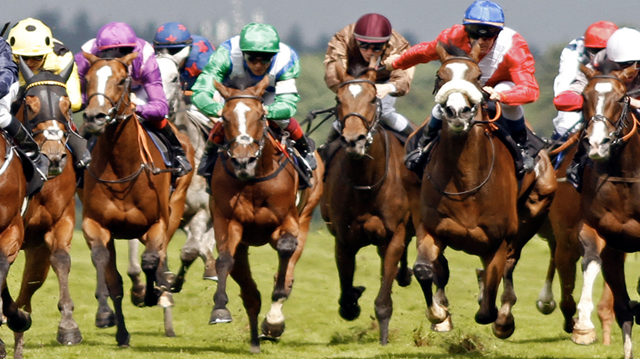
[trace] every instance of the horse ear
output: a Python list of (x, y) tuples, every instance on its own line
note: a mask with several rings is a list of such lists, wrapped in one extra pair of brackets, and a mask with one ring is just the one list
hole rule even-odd
[(185, 46), (184, 48), (177, 53), (173, 55), (173, 58), (178, 65), (179, 63), (179, 66), (182, 66), (183, 62), (188, 58), (190, 54), (191, 48), (190, 46)]
[(344, 66), (343, 65), (343, 61), (339, 57), (339, 59), (335, 61), (335, 68), (337, 79), (338, 79), (340, 83), (344, 82), (347, 75), (346, 76), (346, 71)]
[(624, 82), (628, 82), (630, 80), (634, 78), (638, 75), (638, 72), (639, 68), (637, 67), (637, 63), (634, 63), (634, 64), (624, 69), (618, 77)]
[(229, 88), (218, 82), (214, 80), (214, 86), (223, 98), (227, 98), (230, 97), (230, 92)]
[(255, 91), (256, 96), (262, 96), (269, 85), (270, 83), (270, 79), (268, 75), (265, 75), (261, 81), (254, 87)]
[(596, 70), (585, 65), (581, 63), (579, 67), (581, 72), (583, 72), (587, 78), (588, 79), (592, 78), (593, 77), (597, 74), (597, 70)]
[(478, 40), (472, 40), (471, 47), (470, 57), (477, 63), (479, 62), (481, 49), (479, 43), (476, 41)]
[(369, 69), (367, 73), (368, 79), (369, 80), (373, 82), (375, 82), (375, 81), (377, 77), (377, 73), (376, 69), (378, 65), (380, 57), (381, 56), (376, 56), (372, 55), (370, 58), (369, 65)]
[(132, 61), (138, 56), (138, 52), (134, 52), (132, 53), (127, 55), (119, 59), (122, 60), (127, 66), (131, 65)]
[(443, 63), (447, 60), (450, 56), (447, 52), (445, 48), (443, 43), (440, 41), (439, 40), (436, 46), (436, 52), (438, 55), (440, 62)]
[(91, 65), (100, 59), (100, 58), (95, 55), (91, 54), (92, 53), (84, 52), (83, 50), (83, 56), (89, 61), (90, 65)]
[(70, 77), (72, 73), (75, 62), (73, 61), (71, 61), (60, 73), (59, 75), (63, 80), (64, 83), (66, 83)]
[(29, 83), (30, 79), (34, 76), (34, 74), (24, 60), (22, 56), (18, 56), (19, 58), (19, 69), (22, 74), (24, 79), (26, 83)]

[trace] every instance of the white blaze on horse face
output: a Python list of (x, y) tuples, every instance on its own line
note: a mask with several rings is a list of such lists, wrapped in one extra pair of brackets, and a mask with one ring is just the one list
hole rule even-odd
[(357, 84), (350, 84), (348, 88), (350, 92), (353, 96), (355, 98), (362, 92), (362, 88), (361, 85)]
[(450, 80), (460, 79), (464, 79), (464, 76), (468, 68), (465, 64), (461, 63), (451, 63), (446, 65), (446, 68), (450, 69), (452, 73), (452, 79)]
[[(589, 142), (591, 146), (590, 152), (590, 156), (595, 156), (602, 157), (606, 155), (602, 149), (600, 149), (600, 145), (603, 144), (608, 137), (608, 130), (605, 121), (595, 121), (591, 135), (589, 138)], [(598, 93), (595, 109), (595, 115), (604, 116), (605, 96), (613, 90), (612, 84), (608, 83), (599, 83), (595, 85), (594, 90)]]
[[(97, 87), (97, 93), (105, 94), (108, 79), (113, 73), (111, 68), (107, 65), (104, 66), (96, 71), (97, 81), (98, 82)], [(104, 96), (96, 96), (98, 100), (99, 105), (102, 106), (104, 105)]]
[(238, 123), (238, 130), (240, 133), (236, 138), (236, 142), (241, 145), (249, 145), (253, 142), (253, 138), (247, 133), (247, 126), (246, 113), (250, 111), (250, 107), (242, 102), (238, 102), (235, 107), (233, 111), (235, 112)]

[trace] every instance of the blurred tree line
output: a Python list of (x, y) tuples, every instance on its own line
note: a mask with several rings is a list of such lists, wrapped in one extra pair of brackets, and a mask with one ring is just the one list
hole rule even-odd
[[(327, 44), (332, 34), (321, 35), (313, 45), (304, 41), (304, 28), (297, 23), (281, 39), (299, 52), (301, 59), (301, 75), (297, 84), (301, 99), (296, 117), (299, 121), (303, 120), (309, 111), (327, 108), (335, 105), (335, 96), (324, 84), (324, 68), (322, 63)], [(532, 104), (525, 105), (526, 117), (540, 136), (550, 136), (553, 130), (552, 120), (556, 113), (552, 103), (553, 93), (553, 80), (557, 73), (559, 56), (565, 44), (557, 44), (541, 51), (535, 48), (531, 49), (536, 61), (536, 76), (540, 86), (540, 99)], [(410, 93), (397, 101), (396, 108), (415, 123), (420, 124), (428, 116), (434, 103), (432, 94), (438, 62), (417, 66)], [(90, 21), (91, 17), (86, 11), (79, 11), (70, 22), (63, 22), (60, 15), (48, 10), (37, 13), (34, 17), (41, 20), (51, 28), (55, 37), (67, 45), (74, 53), (80, 51), (81, 45), (95, 36), (98, 30), (104, 23), (99, 21)], [(138, 36), (151, 42), (159, 23), (150, 22), (130, 24)], [(324, 124), (311, 136), (317, 141), (323, 141), (330, 124)], [(417, 35), (410, 33), (402, 33), (412, 45), (419, 41)], [(193, 33), (197, 33), (198, 25), (185, 23)], [(21, 19), (11, 19), (12, 25)], [(219, 44), (210, 39), (215, 46)]]

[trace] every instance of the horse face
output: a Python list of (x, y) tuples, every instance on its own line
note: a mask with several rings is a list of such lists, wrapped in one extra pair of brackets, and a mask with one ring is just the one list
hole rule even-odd
[(347, 83), (340, 87), (337, 94), (337, 113), (341, 126), (341, 144), (347, 155), (353, 158), (360, 158), (364, 157), (373, 140), (372, 133), (376, 124), (377, 116), (377, 101), (375, 84), (365, 79), (360, 82), (356, 79), (347, 79)]
[(180, 76), (178, 64), (172, 56), (167, 54), (159, 54), (156, 58), (162, 78), (163, 89), (169, 105), (170, 114), (175, 113), (178, 109), (180, 102), (180, 98), (182, 95), (180, 80)]
[(249, 179), (255, 177), (258, 160), (262, 153), (262, 149), (265, 135), (266, 125), (264, 117), (264, 111), (260, 102), (249, 99), (234, 99), (225, 104), (223, 112), (225, 135), (230, 144), (228, 154), (236, 175), (239, 179)]
[(584, 102), (584, 118), (588, 120), (585, 137), (589, 144), (589, 158), (596, 160), (607, 159), (611, 154), (612, 145), (616, 143), (618, 138), (623, 134), (620, 131), (624, 125), (624, 111), (626, 91), (626, 87), (623, 81), (619, 78), (620, 72), (614, 72), (610, 75), (600, 76), (593, 74), (583, 92)]
[(66, 145), (67, 137), (68, 135), (63, 124), (54, 120), (53, 120), (40, 123), (33, 129), (34, 139), (40, 147), (41, 153), (47, 157), (50, 162), (48, 174), (50, 178), (61, 174), (67, 164), (68, 160)]
[(482, 100), (482, 94), (480, 90), (480, 77), (481, 73), (477, 64), (470, 59), (450, 59), (445, 62), (438, 71), (437, 76), (439, 89), (436, 95), (436, 102), (441, 106), (443, 118), (447, 122), (449, 129), (454, 133), (461, 133), (466, 132), (470, 129), (471, 123), (477, 112), (477, 108)]

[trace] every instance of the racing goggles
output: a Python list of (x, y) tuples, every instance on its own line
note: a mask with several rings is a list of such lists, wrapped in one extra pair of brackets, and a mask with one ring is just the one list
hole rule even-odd
[(386, 45), (386, 41), (385, 43), (371, 43), (359, 41), (357, 41), (359, 49), (367, 50), (370, 49), (376, 52), (382, 51)]
[(498, 27), (489, 25), (481, 24), (465, 24), (465, 29), (470, 39), (475, 40), (480, 38), (487, 39), (495, 38), (499, 34), (502, 29)]
[(255, 64), (259, 63), (265, 65), (271, 63), (272, 60), (275, 54), (263, 52), (245, 52), (243, 53), (244, 59), (245, 61), (250, 63)]

